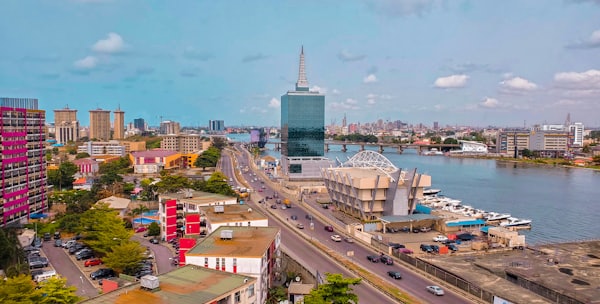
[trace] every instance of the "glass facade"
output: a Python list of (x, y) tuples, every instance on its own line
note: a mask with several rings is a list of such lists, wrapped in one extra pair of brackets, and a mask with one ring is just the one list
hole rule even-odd
[(282, 132), (281, 136), (282, 144), (282, 155), (290, 157), (324, 156), (324, 112), (325, 96), (316, 92), (300, 91), (291, 91), (281, 97), (281, 116)]

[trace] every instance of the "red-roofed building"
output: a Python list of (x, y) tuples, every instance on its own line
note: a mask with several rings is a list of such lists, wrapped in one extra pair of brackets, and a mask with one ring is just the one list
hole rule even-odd
[(88, 177), (80, 177), (73, 182), (73, 189), (80, 190), (86, 190), (90, 191), (93, 185), (94, 180), (92, 178)]
[(86, 176), (92, 176), (96, 174), (99, 170), (99, 163), (96, 161), (92, 159), (88, 158), (84, 158), (80, 159), (77, 159), (72, 162), (79, 167), (79, 171), (78, 171), (81, 175)]
[(180, 167), (182, 159), (181, 158), (181, 154), (175, 151), (157, 149), (155, 150), (142, 151), (130, 152), (130, 159), (134, 167), (134, 173), (158, 173), (164, 169), (171, 169)]

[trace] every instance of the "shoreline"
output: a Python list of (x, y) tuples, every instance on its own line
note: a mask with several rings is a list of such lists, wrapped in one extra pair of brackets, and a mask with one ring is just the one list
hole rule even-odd
[[(585, 166), (568, 165), (559, 163), (558, 161), (554, 163), (536, 162), (535, 160), (527, 159), (525, 160), (521, 159), (517, 159), (505, 157), (488, 156), (466, 155), (458, 155), (450, 155), (447, 157), (463, 158), (482, 159), (493, 160), (501, 162), (521, 164), (525, 164), (537, 166), (555, 168), (559, 167), (562, 168), (585, 169), (595, 171), (600, 171), (600, 168)], [(551, 160), (546, 158), (541, 160)]]

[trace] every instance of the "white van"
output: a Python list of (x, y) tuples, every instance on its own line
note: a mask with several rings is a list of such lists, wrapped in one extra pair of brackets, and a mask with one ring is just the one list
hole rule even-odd
[(57, 274), (55, 270), (48, 270), (50, 271), (45, 271), (42, 273), (34, 277), (34, 280), (38, 283), (42, 282), (52, 277), (55, 277)]

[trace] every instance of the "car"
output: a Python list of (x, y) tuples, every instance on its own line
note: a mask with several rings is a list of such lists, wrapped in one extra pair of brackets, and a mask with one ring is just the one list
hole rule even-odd
[(379, 256), (373, 255), (368, 255), (367, 258), (367, 260), (372, 262), (373, 263), (378, 263), (380, 259), (379, 260)]
[(94, 255), (93, 251), (90, 249), (83, 249), (76, 254), (76, 259), (79, 260), (85, 260), (93, 257)]
[(75, 254), (82, 249), (86, 248), (85, 247), (83, 244), (79, 243), (76, 243), (70, 247), (68, 251), (71, 255)]
[(334, 231), (333, 226), (329, 225), (325, 225), (327, 226), (324, 226), (324, 230), (329, 231), (327, 232), (332, 232)]
[(420, 229), (418, 228), (413, 228), (412, 231), (412, 233), (419, 233), (420, 231)]
[(384, 264), (389, 265), (393, 265), (393, 259), (390, 257), (385, 255), (381, 255), (380, 257), (380, 261)]
[(258, 192), (263, 192), (263, 189), (258, 189)]
[(344, 240), (345, 242), (350, 243), (354, 243), (354, 239), (350, 237), (345, 237)]
[(297, 215), (292, 215), (289, 217), (293, 220), (297, 220), (298, 219)]
[(28, 262), (30, 269), (37, 268), (43, 268), (48, 266), (48, 259), (44, 257), (35, 256), (37, 257), (32, 257), (28, 259)]
[(397, 243), (390, 242), (389, 244), (388, 242), (388, 246), (389, 246), (395, 249), (405, 248), (405, 245)]
[(430, 245), (430, 246), (432, 249), (434, 253), (439, 253), (439, 246), (437, 245)]
[(424, 232), (428, 232), (432, 230), (430, 227), (423, 227), (419, 229), (421, 230), (419, 231)]
[(277, 209), (277, 205), (274, 204), (269, 207), (272, 209)]
[(43, 244), (42, 241), (43, 240), (39, 238), (35, 238), (33, 244), (34, 247), (37, 248), (41, 248)]
[(388, 271), (387, 274), (391, 277), (397, 280), (400, 279), (402, 279), (402, 276), (400, 272), (398, 271)]
[(61, 239), (61, 233), (59, 231), (55, 231), (57, 232), (54, 232), (54, 236), (53, 236), (55, 240), (57, 240)]
[(435, 242), (443, 242), (448, 240), (448, 238), (446, 236), (442, 235), (438, 235), (433, 238), (434, 243)]
[(330, 237), (333, 241), (337, 242), (341, 242), (342, 240), (341, 236), (336, 234), (332, 235)]
[(428, 253), (432, 253), (433, 251), (433, 247), (432, 249), (431, 245), (425, 244), (421, 244), (420, 247), (421, 250)]
[(401, 228), (400, 227), (400, 232), (408, 233), (410, 232), (410, 228), (406, 226), (405, 226)]
[(304, 229), (304, 225), (301, 223), (297, 223), (296, 226), (298, 229)]
[(147, 228), (143, 226), (136, 228), (135, 233), (138, 233), (147, 231)]
[(447, 239), (447, 240), (440, 242), (445, 245), (454, 244), (455, 242), (455, 240)]
[(30, 270), (30, 272), (32, 280), (35, 280), (36, 277), (44, 273), (44, 270), (42, 269), (33, 269), (35, 270)]
[(449, 250), (454, 251), (452, 252), (458, 251), (458, 247), (454, 244), (448, 244), (447, 246)]
[(67, 242), (63, 242), (62, 247), (66, 249), (68, 249), (76, 243), (76, 241), (74, 240), (68, 240)]
[(432, 285), (434, 286), (428, 286), (426, 287), (427, 291), (435, 295), (439, 296), (443, 296), (444, 294), (444, 293), (443, 289), (438, 286)]
[(306, 214), (305, 217), (305, 219), (311, 220), (312, 221), (313, 220), (313, 216), (309, 214)]
[(56, 239), (54, 243), (54, 246), (57, 247), (62, 247), (62, 240), (60, 239)]
[(93, 280), (106, 278), (115, 276), (115, 272), (110, 268), (102, 268), (90, 273), (90, 278)]
[(45, 234), (44, 232), (43, 239), (45, 241), (50, 241), (51, 239), (51, 234), (47, 232)]
[(87, 267), (95, 266), (103, 264), (102, 260), (98, 258), (91, 258), (93, 259), (89, 259), (84, 262), (84, 266)]
[(401, 248), (397, 250), (399, 251), (398, 252), (405, 254), (413, 254), (413, 251), (407, 248)]
[(461, 240), (462, 241), (469, 241), (475, 239), (475, 236), (469, 233), (465, 233), (457, 235), (457, 238)]
[(150, 243), (155, 244), (159, 244), (159, 240), (157, 238), (153, 238), (149, 240)]

